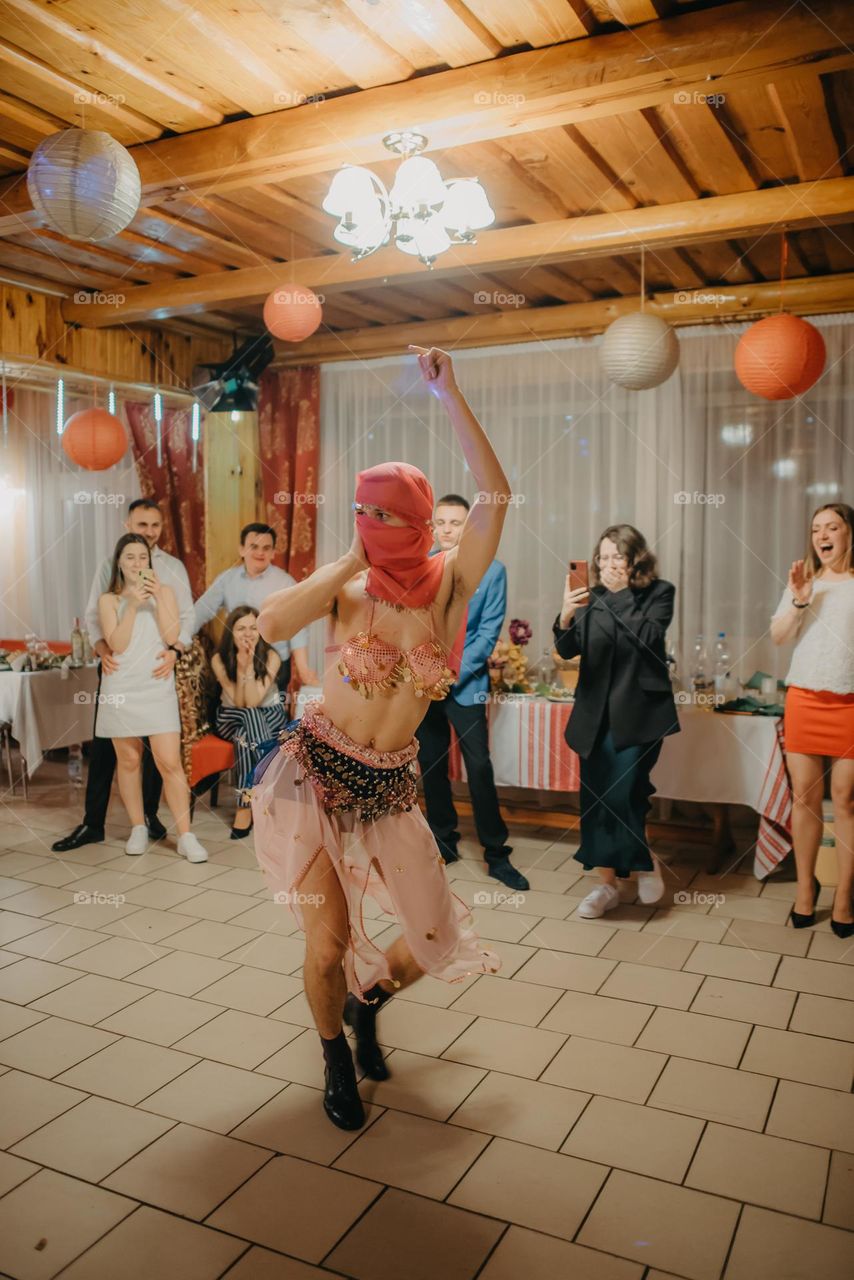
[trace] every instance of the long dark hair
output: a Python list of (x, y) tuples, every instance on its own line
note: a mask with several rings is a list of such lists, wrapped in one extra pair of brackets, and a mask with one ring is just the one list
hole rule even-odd
[[(217, 651), (230, 681), (234, 682), (237, 677), (237, 652), (233, 634), (234, 625), (244, 617), (250, 615), (258, 618), (258, 610), (250, 606), (243, 605), (236, 608), (228, 615)], [(254, 675), (257, 680), (267, 679), (268, 671), (267, 664), (271, 646), (259, 635), (253, 656)]]
[(853, 571), (852, 562), (852, 552), (854, 552), (854, 509), (845, 502), (823, 504), (814, 511), (809, 523), (807, 552), (805, 558), (806, 577), (812, 578), (816, 576), (822, 567), (814, 548), (812, 534), (812, 526), (817, 516), (824, 511), (834, 511), (847, 526), (849, 535), (849, 541), (846, 559), (845, 568), (849, 573)]
[(599, 553), (602, 541), (607, 538), (615, 544), (620, 553), (626, 558), (630, 588), (641, 589), (647, 587), (658, 578), (657, 559), (648, 546), (645, 538), (639, 530), (627, 523), (623, 523), (607, 527), (597, 540), (591, 562), (593, 583), (598, 586), (601, 580), (599, 570)]
[(119, 560), (125, 548), (131, 544), (138, 543), (144, 546), (148, 554), (149, 567), (152, 567), (151, 556), (151, 550), (147, 540), (141, 534), (127, 533), (120, 538), (115, 546), (111, 570), (110, 582), (107, 589), (109, 593), (121, 594), (125, 585), (124, 575), (119, 566)]

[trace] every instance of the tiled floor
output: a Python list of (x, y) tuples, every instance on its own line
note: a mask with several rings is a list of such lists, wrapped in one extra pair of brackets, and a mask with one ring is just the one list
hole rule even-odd
[[(286, 909), (269, 902), (249, 842), (229, 842), (226, 811), (199, 810), (196, 828), (212, 852), (208, 864), (187, 865), (168, 842), (139, 859), (124, 856), (119, 805), (106, 842), (59, 858), (48, 845), (78, 820), (78, 805), (58, 765), (46, 765), (25, 804), (5, 798), (0, 820), (0, 1273), (15, 1280), (307, 1280), (330, 1275), (369, 1280), (779, 1280), (847, 1280), (854, 1272), (854, 946), (830, 934), (825, 890), (817, 929), (795, 932), (786, 924), (792, 886), (754, 881), (749, 865), (720, 877), (705, 875), (702, 849), (666, 848), (668, 894), (657, 908), (628, 902), (599, 922), (580, 921), (574, 912), (589, 883), (573, 860), (574, 835), (526, 829), (513, 840), (516, 859), (529, 873), (533, 890), (518, 902), (486, 877), (472, 841), (448, 875), (504, 961), (502, 973), (451, 986), (429, 978), (395, 999), (379, 1017), (393, 1075), (385, 1084), (362, 1084), (370, 1121), (358, 1135), (331, 1127), (320, 1109), (321, 1060), (301, 986), (302, 941)], [(395, 929), (373, 909), (370, 930), (385, 943)]]

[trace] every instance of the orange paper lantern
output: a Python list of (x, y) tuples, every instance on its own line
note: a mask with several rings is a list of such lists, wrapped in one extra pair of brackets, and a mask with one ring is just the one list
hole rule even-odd
[(66, 454), (77, 465), (92, 471), (106, 470), (116, 464), (125, 454), (127, 447), (127, 436), (122, 423), (116, 416), (101, 408), (92, 408), (77, 412), (67, 420), (61, 438)]
[(271, 292), (264, 303), (263, 318), (268, 331), (275, 337), (292, 342), (300, 342), (315, 332), (321, 322), (322, 312), (320, 299), (306, 286), (295, 285), (279, 287)]
[(827, 350), (821, 334), (815, 327), (799, 317), (782, 312), (758, 321), (742, 335), (735, 352), (735, 371), (741, 383), (749, 392), (770, 400), (785, 400), (804, 393), (818, 380), (824, 368)]

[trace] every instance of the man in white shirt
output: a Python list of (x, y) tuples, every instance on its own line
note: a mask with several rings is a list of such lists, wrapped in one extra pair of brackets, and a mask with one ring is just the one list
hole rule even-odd
[[(126, 531), (142, 535), (149, 544), (153, 568), (160, 581), (169, 585), (174, 590), (179, 607), (181, 628), (178, 642), (161, 650), (153, 673), (156, 678), (169, 678), (180, 653), (192, 642), (194, 610), (189, 578), (182, 562), (165, 552), (157, 545), (163, 529), (162, 515), (156, 501), (140, 498), (129, 504)], [(52, 844), (53, 851), (64, 852), (104, 840), (104, 828), (116, 761), (112, 740), (93, 736), (89, 761), (84, 820), (70, 835)], [(115, 656), (103, 637), (99, 623), (98, 600), (109, 588), (113, 557), (107, 556), (94, 576), (85, 615), (90, 641), (101, 662), (101, 672), (108, 674), (118, 669), (120, 657)], [(167, 833), (157, 814), (163, 782), (157, 770), (146, 739), (144, 739), (143, 766), (143, 805), (146, 825), (152, 841), (162, 839)]]
[[(241, 531), (239, 552), (241, 563), (221, 573), (195, 604), (193, 631), (197, 631), (224, 607), (227, 613), (240, 606), (247, 605), (260, 611), (267, 597), (295, 584), (295, 578), (272, 563), (275, 552), (276, 533), (270, 525), (257, 522), (248, 524)], [(289, 640), (272, 645), (282, 661), (277, 680), (280, 689), (288, 689), (291, 672), (291, 658), (301, 684), (320, 684), (319, 676), (309, 667), (307, 655), (308, 633), (304, 628)]]

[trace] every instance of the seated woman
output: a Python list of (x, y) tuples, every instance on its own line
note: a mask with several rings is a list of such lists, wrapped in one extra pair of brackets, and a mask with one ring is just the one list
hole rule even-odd
[(236, 758), (238, 807), (231, 833), (231, 839), (244, 839), (252, 828), (252, 816), (248, 793), (254, 769), (264, 754), (263, 748), (284, 728), (287, 719), (276, 680), (281, 663), (280, 657), (259, 635), (257, 623), (258, 611), (250, 606), (239, 606), (229, 614), (218, 650), (212, 660), (212, 668), (221, 688), (221, 700), (216, 719), (216, 731), (219, 736), (234, 743)]

